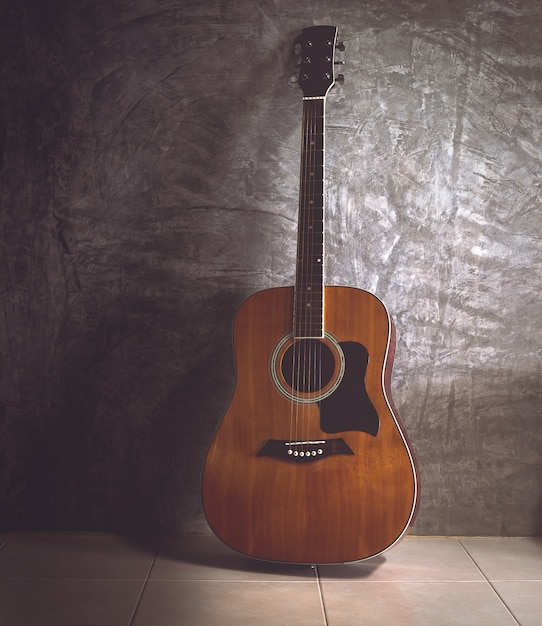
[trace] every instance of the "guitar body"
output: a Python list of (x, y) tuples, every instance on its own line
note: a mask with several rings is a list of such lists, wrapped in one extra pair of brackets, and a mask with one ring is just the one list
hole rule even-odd
[(320, 388), (309, 388), (294, 382), (290, 375), (291, 347), (297, 342), (292, 337), (294, 289), (272, 288), (255, 294), (243, 303), (235, 319), (234, 338), (237, 378), (233, 397), (208, 451), (202, 477), (202, 502), (210, 527), (225, 544), (246, 555), (265, 560), (302, 563), (338, 563), (369, 558), (386, 550), (401, 538), (414, 518), (418, 496), (415, 462), (393, 406), (389, 388), (394, 349), (394, 334), (390, 317), (380, 300), (364, 290), (346, 287), (324, 287), (325, 338), (311, 340), (311, 347), (327, 353), (326, 374)]

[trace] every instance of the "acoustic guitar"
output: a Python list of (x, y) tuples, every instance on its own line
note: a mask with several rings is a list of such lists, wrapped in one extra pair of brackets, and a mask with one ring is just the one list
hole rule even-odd
[(391, 397), (390, 386), (395, 344), (394, 327), (384, 304), (369, 292), (356, 288), (324, 285), (324, 112), (327, 93), (334, 84), (334, 51), (337, 44), (337, 27), (317, 26), (304, 29), (301, 38), (301, 61), (298, 83), (303, 92), (301, 162), (295, 287), (270, 288), (249, 297), (238, 310), (234, 324), (234, 344), (237, 376), (233, 397), (208, 449), (202, 476), (202, 502), (209, 525), (221, 541), (240, 553), (260, 559), (296, 563), (338, 563), (367, 559), (383, 552), (401, 540), (414, 518), (419, 492), (415, 460)]

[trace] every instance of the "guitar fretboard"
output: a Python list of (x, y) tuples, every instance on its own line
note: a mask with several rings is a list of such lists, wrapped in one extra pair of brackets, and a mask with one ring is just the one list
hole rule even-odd
[(305, 99), (303, 103), (300, 190), (294, 313), (294, 334), (295, 338), (323, 337), (324, 331), (324, 194), (324, 119), (325, 97)]

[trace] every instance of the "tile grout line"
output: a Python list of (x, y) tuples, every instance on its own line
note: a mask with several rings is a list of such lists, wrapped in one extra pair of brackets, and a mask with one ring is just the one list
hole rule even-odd
[(478, 565), (474, 559), (471, 555), (466, 547), (461, 540), (461, 538), (457, 537), (457, 541), (473, 564), (478, 570), (481, 574), (495, 595), (502, 604), (512, 618), (518, 626), (522, 626), (518, 620), (515, 616), (512, 611), (504, 600), (498, 592), (496, 588)]
[(152, 571), (156, 562), (158, 551), (159, 550), (155, 550), (153, 558), (144, 581), (137, 599), (129, 621), (127, 626), (133, 626), (134, 620), (142, 600), (143, 595), (147, 587), (150, 577)]
[(320, 601), (320, 603), (324, 620), (324, 626), (329, 626), (325, 605), (323, 597), (323, 592), (321, 584), (321, 580), (319, 570), (317, 565), (314, 565), (315, 572), (317, 585)]
[(518, 626), (522, 626), (521, 625), (519, 621), (511, 610), (506, 602), (499, 593), (491, 581), (487, 580), (488, 583), (490, 587), (495, 595), (500, 601), (509, 613), (514, 620)]

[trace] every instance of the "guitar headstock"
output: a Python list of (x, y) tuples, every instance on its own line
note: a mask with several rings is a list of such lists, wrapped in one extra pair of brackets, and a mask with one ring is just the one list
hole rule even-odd
[(297, 41), (300, 51), (300, 65), (298, 83), (303, 91), (304, 97), (324, 97), (335, 82), (334, 69), (334, 57), (337, 35), (337, 28), (333, 26), (312, 26), (304, 29)]

